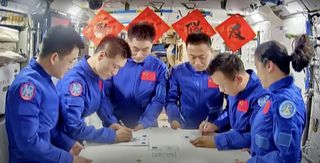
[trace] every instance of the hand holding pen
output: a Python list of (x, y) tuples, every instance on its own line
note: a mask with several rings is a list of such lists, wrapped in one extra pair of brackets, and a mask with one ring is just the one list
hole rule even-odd
[(116, 141), (114, 142), (126, 142), (131, 140), (132, 136), (132, 130), (126, 127), (122, 121), (120, 119), (119, 122), (122, 127), (116, 131)]
[(219, 129), (215, 124), (208, 122), (209, 118), (209, 116), (207, 116), (205, 120), (199, 125), (199, 130), (202, 135), (210, 135), (214, 133), (214, 132), (219, 130)]

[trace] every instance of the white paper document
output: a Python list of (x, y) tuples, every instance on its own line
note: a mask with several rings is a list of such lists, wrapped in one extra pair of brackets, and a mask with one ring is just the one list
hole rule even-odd
[(115, 145), (128, 146), (148, 146), (149, 144), (149, 138), (148, 134), (140, 132), (133, 132), (132, 138), (131, 141), (127, 142), (123, 142), (115, 144)]

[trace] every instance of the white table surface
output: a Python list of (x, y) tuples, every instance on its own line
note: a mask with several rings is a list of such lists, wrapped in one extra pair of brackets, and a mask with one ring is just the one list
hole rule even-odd
[(138, 131), (139, 133), (147, 134), (149, 138), (149, 142), (148, 146), (130, 146), (115, 144), (111, 145), (103, 144), (89, 144), (79, 155), (92, 159), (94, 163), (233, 163), (235, 159), (244, 160), (249, 159), (250, 155), (246, 152), (238, 150), (223, 151), (219, 151), (213, 148), (197, 148), (193, 146), (185, 136), (188, 136), (192, 139), (199, 134), (197, 130), (175, 130), (168, 128), (152, 128)]

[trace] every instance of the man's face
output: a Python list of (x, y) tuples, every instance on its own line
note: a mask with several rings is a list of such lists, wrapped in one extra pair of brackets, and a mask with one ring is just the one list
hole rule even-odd
[(106, 55), (103, 55), (102, 59), (99, 60), (97, 67), (97, 71), (101, 79), (105, 80), (117, 74), (120, 68), (121, 68), (126, 64), (127, 60), (128, 59), (124, 58), (119, 54), (120, 55), (116, 55), (114, 58), (110, 58)]
[(137, 40), (136, 38), (132, 38), (131, 40), (129, 39), (128, 43), (129, 43), (131, 51), (132, 51), (132, 59), (137, 63), (143, 62), (146, 57), (150, 54), (151, 54), (151, 49), (153, 44), (152, 41), (148, 40)]
[(211, 76), (214, 82), (219, 85), (219, 89), (221, 93), (222, 92), (228, 95), (235, 96), (240, 92), (239, 87), (240, 86), (240, 82), (238, 81), (237, 77), (233, 80), (231, 80), (224, 75), (221, 71), (217, 71)]
[(207, 44), (203, 43), (195, 45), (193, 44), (188, 44), (187, 48), (188, 58), (190, 63), (196, 71), (205, 71), (209, 64), (211, 59), (212, 59), (212, 54), (210, 48)]
[(62, 78), (65, 73), (72, 68), (73, 65), (78, 57), (79, 52), (79, 48), (77, 47), (75, 47), (70, 53), (65, 55), (62, 57), (56, 53), (52, 55), (57, 55), (54, 57), (56, 57), (53, 62), (53, 69), (54, 73), (53, 76), (60, 79), (61, 78)]

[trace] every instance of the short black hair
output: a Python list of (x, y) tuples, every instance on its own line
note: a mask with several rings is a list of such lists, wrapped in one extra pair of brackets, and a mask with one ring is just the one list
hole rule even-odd
[(210, 48), (212, 44), (212, 42), (210, 36), (206, 34), (201, 32), (196, 32), (198, 33), (192, 33), (187, 36), (186, 42), (186, 46), (188, 46), (190, 44), (198, 45), (203, 43), (207, 45)]
[(292, 65), (295, 71), (300, 72), (303, 68), (307, 67), (314, 53), (311, 43), (307, 35), (303, 34), (304, 35), (301, 35), (295, 39), (295, 46), (293, 51), (291, 55), (289, 55), (285, 46), (274, 40), (263, 43), (259, 45), (255, 51), (255, 56), (258, 61), (264, 64), (268, 63), (267, 62), (267, 61), (271, 61), (277, 65), (282, 72), (286, 74), (290, 74), (290, 61), (292, 61)]
[(59, 25), (60, 26), (55, 26), (49, 29), (46, 33), (43, 39), (42, 48), (40, 53), (40, 57), (46, 57), (54, 53), (58, 53), (59, 56), (63, 57), (72, 52), (72, 50), (76, 47), (80, 48), (78, 49), (82, 49), (84, 48), (84, 44), (80, 36), (73, 28)]
[(130, 58), (131, 56), (131, 52), (130, 47), (126, 41), (121, 38), (118, 37), (113, 35), (107, 35), (101, 40), (98, 46), (95, 51), (95, 53), (98, 53), (100, 51), (104, 51), (107, 53), (108, 57), (113, 58), (117, 55), (121, 55), (124, 58)]
[(153, 25), (154, 24), (152, 24), (145, 22), (140, 22), (130, 26), (128, 30), (128, 36), (129, 40), (136, 39), (140, 41), (143, 40), (148, 40), (152, 42), (154, 41), (156, 33), (156, 31)]
[(237, 56), (233, 54), (227, 53), (220, 53), (211, 61), (207, 69), (207, 71), (210, 76), (216, 72), (219, 71), (223, 73), (227, 78), (233, 81), (234, 80), (236, 75), (241, 73), (245, 73), (245, 68), (243, 63), (241, 59)]

